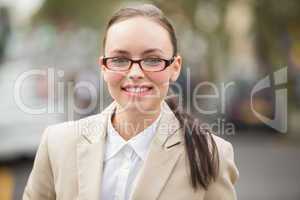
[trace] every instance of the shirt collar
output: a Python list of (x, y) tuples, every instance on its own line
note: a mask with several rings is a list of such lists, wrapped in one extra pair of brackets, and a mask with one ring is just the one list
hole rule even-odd
[(105, 161), (111, 158), (117, 154), (124, 146), (129, 145), (140, 158), (144, 161), (147, 155), (148, 150), (151, 142), (155, 134), (158, 123), (161, 117), (161, 113), (153, 123), (145, 129), (133, 137), (129, 140), (128, 141), (124, 140), (114, 128), (111, 121), (112, 114), (115, 112), (112, 112), (112, 113), (109, 117), (107, 129), (106, 151), (105, 156)]

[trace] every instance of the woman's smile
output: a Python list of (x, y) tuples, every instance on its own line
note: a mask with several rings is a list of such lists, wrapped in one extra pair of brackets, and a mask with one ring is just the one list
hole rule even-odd
[(127, 84), (123, 86), (122, 85), (121, 89), (124, 94), (130, 97), (143, 97), (149, 95), (151, 95), (153, 92), (153, 86), (149, 85), (142, 84), (138, 85), (134, 84)]

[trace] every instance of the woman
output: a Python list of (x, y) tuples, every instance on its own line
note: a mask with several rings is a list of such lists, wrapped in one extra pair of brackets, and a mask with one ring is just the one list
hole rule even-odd
[(115, 199), (152, 200), (156, 199), (163, 200), (236, 200), (234, 185), (238, 177), (238, 171), (234, 162), (232, 145), (224, 140), (202, 129), (199, 122), (183, 112), (174, 100), (166, 98), (170, 83), (176, 81), (180, 73), (182, 60), (177, 51), (177, 42), (173, 27), (156, 6), (146, 4), (137, 6), (124, 8), (118, 11), (110, 20), (107, 27), (103, 43), (103, 55), (100, 59), (100, 64), (103, 76), (114, 102), (99, 114), (76, 121), (64, 123), (48, 127), (44, 133), (39, 147), (31, 174), (24, 192), (23, 199), (37, 200), (50, 199), (71, 200), (75, 199), (86, 200), (106, 200)]

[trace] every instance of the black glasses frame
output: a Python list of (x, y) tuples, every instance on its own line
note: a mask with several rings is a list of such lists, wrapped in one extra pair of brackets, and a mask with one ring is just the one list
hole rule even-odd
[(149, 59), (147, 58), (135, 60), (129, 58), (125, 58), (128, 59), (130, 62), (129, 67), (127, 69), (123, 70), (114, 70), (110, 68), (107, 65), (107, 61), (110, 59), (119, 58), (121, 57), (103, 57), (103, 65), (108, 69), (114, 71), (129, 71), (134, 63), (137, 63), (139, 66), (143, 71), (152, 72), (159, 72), (164, 70), (168, 67), (174, 62), (175, 58), (173, 56), (172, 58), (168, 60), (167, 59), (157, 58), (165, 62), (165, 65), (163, 69), (156, 71), (154, 71), (144, 70), (141, 64), (142, 61), (146, 59)]

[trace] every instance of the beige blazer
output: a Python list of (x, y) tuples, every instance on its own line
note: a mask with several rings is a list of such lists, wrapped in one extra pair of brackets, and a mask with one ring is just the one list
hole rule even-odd
[[(23, 194), (23, 200), (100, 200), (101, 180), (107, 121), (117, 102), (113, 102), (103, 111), (99, 114), (88, 117), (77, 121), (67, 122), (55, 125), (49, 126), (43, 134), (40, 145), (35, 158), (34, 165)], [(161, 119), (157, 128), (157, 132), (151, 144), (148, 156), (140, 172), (139, 177), (132, 192), (131, 200), (236, 200), (236, 194), (234, 184), (238, 178), (238, 171), (234, 161), (232, 144), (214, 135), (219, 152), (220, 160), (220, 174), (216, 181), (210, 185), (208, 190), (201, 189), (194, 191), (190, 184), (189, 171), (184, 147), (184, 143), (178, 121), (168, 105), (163, 100), (162, 107), (162, 114)]]

